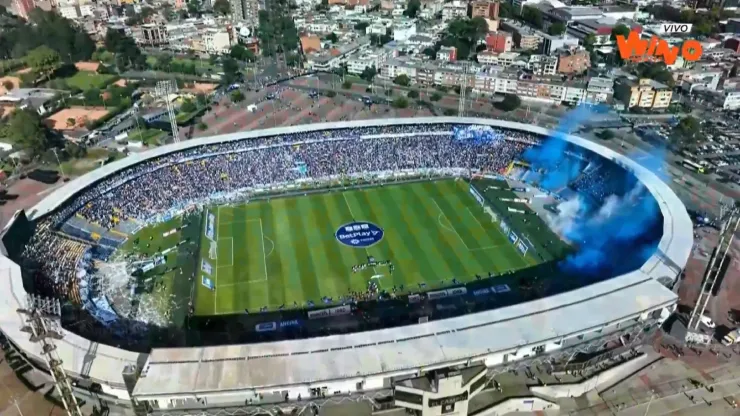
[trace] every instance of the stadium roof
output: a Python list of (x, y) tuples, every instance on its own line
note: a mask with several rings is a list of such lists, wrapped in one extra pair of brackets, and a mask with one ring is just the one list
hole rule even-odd
[[(523, 347), (529, 348), (588, 332), (674, 304), (677, 296), (659, 283), (657, 279), (673, 281), (687, 261), (693, 244), (692, 223), (682, 203), (666, 183), (653, 173), (636, 162), (596, 143), (574, 136), (566, 136), (567, 140), (617, 162), (633, 171), (651, 192), (660, 206), (664, 220), (663, 235), (656, 253), (639, 270), (570, 292), (509, 307), (406, 327), (296, 341), (186, 349), (155, 349), (150, 354), (133, 394), (139, 398), (191, 397), (195, 394), (251, 389), (272, 391), (277, 386), (315, 383), (343, 379), (360, 379), (371, 375), (415, 372), (420, 368), (436, 367), (464, 363), (471, 357), (483, 358), (494, 353), (514, 354)], [(546, 135), (550, 132), (541, 127), (492, 119), (437, 117), (433, 118), (393, 119), (303, 125), (201, 138), (169, 145), (131, 156), (102, 167), (54, 191), (29, 212), (29, 217), (36, 218), (52, 211), (73, 195), (107, 176), (148, 159), (191, 147), (242, 139), (328, 129), (426, 123), (464, 123), (490, 125)], [(97, 382), (122, 386), (121, 374), (126, 365), (143, 363), (146, 356), (91, 342), (67, 331), (57, 350), (67, 371), (75, 375), (87, 375)], [(19, 266), (0, 256), (0, 289), (9, 294), (0, 300), (0, 326), (5, 334), (32, 357), (40, 361), (40, 347), (28, 341), (28, 334), (20, 331), (22, 321), (17, 311), (24, 298)]]

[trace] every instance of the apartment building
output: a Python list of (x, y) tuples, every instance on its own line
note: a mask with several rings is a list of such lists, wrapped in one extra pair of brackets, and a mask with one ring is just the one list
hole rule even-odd
[(163, 24), (145, 24), (133, 29), (133, 37), (137, 44), (145, 46), (159, 46), (169, 44), (169, 38), (167, 26)]
[(229, 0), (231, 7), (232, 16), (236, 21), (257, 22), (259, 9), (260, 10), (261, 6), (258, 0)]
[(614, 87), (614, 97), (625, 105), (626, 108), (632, 108), (637, 107), (649, 109), (666, 109), (670, 105), (672, 97), (672, 89), (666, 85), (650, 79), (645, 78), (639, 79), (625, 78), (618, 79)]
[(457, 60), (457, 49), (454, 47), (441, 47), (436, 55), (436, 60), (440, 61), (449, 62), (453, 62)]
[(499, 13), (499, 3), (492, 1), (482, 1), (475, 1), (471, 3), (471, 18), (482, 17), (485, 19), (495, 20), (498, 19)]
[(500, 53), (507, 52), (511, 51), (513, 44), (513, 38), (511, 33), (506, 32), (502, 31), (490, 33), (485, 38), (486, 45), (486, 49), (491, 52)]
[(568, 49), (566, 50), (561, 50), (557, 51), (558, 61), (557, 72), (561, 74), (567, 75), (580, 74), (586, 71), (591, 67), (590, 54), (586, 49), (574, 49), (572, 50)]
[(417, 31), (415, 22), (402, 22), (393, 25), (393, 37), (396, 42), (404, 42), (411, 38), (412, 36), (416, 35)]
[(445, 3), (442, 9), (442, 21), (447, 22), (453, 20), (457, 18), (463, 18), (467, 17), (468, 13), (468, 7), (467, 3), (459, 0), (455, 0), (449, 3)]
[(512, 33), (513, 44), (517, 48), (528, 50), (538, 50), (543, 40), (544, 33), (538, 31), (530, 27), (518, 23), (512, 20), (504, 20), (501, 26), (504, 31)]
[(726, 110), (735, 110), (740, 109), (740, 90), (735, 89), (733, 90), (725, 90), (723, 93), (724, 98), (722, 108)]
[(530, 55), (527, 64), (526, 69), (530, 71), (535, 75), (555, 75), (557, 71), (558, 65), (558, 57), (549, 55)]
[(382, 70), (383, 65), (390, 56), (390, 52), (384, 49), (378, 49), (380, 50), (363, 52), (348, 58), (347, 63), (348, 72), (352, 74), (359, 75), (363, 73), (367, 67), (375, 67), (377, 71)]

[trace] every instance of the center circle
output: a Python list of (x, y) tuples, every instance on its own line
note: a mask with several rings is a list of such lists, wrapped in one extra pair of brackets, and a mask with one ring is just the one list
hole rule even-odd
[(353, 222), (340, 226), (335, 233), (335, 238), (341, 243), (348, 246), (356, 248), (367, 248), (381, 241), (384, 235), (384, 230), (375, 224), (364, 221), (357, 222)]

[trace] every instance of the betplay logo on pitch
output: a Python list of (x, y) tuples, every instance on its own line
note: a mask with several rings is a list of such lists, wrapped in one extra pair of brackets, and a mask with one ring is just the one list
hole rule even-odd
[[(663, 39), (653, 36), (648, 40), (641, 39), (640, 33), (633, 30), (626, 39), (623, 35), (617, 35), (617, 42), (618, 50), (622, 59), (637, 62), (654, 61), (660, 58), (667, 65), (673, 65), (679, 55), (679, 47), (675, 46), (672, 47)], [(689, 39), (682, 42), (680, 49), (680, 56), (687, 61), (695, 61), (699, 60), (703, 52), (701, 44), (698, 40)], [(671, 23), (661, 25), (661, 29), (663, 33), (686, 33), (691, 31), (692, 24), (679, 24)]]

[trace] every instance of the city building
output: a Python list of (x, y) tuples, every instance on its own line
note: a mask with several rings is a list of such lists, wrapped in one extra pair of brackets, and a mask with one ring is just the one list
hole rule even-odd
[(502, 31), (490, 33), (485, 38), (486, 45), (486, 49), (491, 52), (500, 53), (507, 52), (511, 51), (513, 44), (513, 38), (511, 33), (506, 32)]
[(232, 44), (232, 40), (229, 31), (224, 28), (208, 28), (203, 35), (203, 39), (205, 51), (210, 54), (223, 54), (229, 52)]
[(260, 6), (258, 0), (228, 0), (230, 1), (232, 16), (237, 21), (241, 21), (256, 22), (258, 17), (258, 13)]
[(558, 63), (558, 57), (550, 55), (530, 55), (527, 64), (526, 69), (530, 71), (535, 75), (555, 75), (557, 71)]
[(13, 0), (12, 4), (12, 8), (15, 12), (15, 14), (23, 19), (28, 20), (29, 14), (35, 7), (34, 0)]
[(300, 43), (303, 53), (306, 54), (313, 52), (320, 51), (321, 49), (321, 42), (319, 37), (315, 35), (304, 35), (300, 37)]
[(486, 19), (494, 20), (498, 19), (499, 13), (499, 3), (494, 1), (487, 1), (484, 0), (480, 1), (475, 1), (471, 3), (471, 17), (482, 17)]
[(560, 49), (571, 49), (577, 47), (580, 41), (576, 38), (568, 35), (567, 33), (562, 35), (551, 35), (541, 32), (542, 42), (539, 49), (540, 53), (549, 55), (555, 53)]
[(722, 108), (726, 110), (735, 110), (740, 109), (740, 90), (735, 89), (733, 90), (726, 90), (723, 92), (724, 98)]
[(590, 57), (590, 53), (584, 49), (563, 49), (556, 51), (558, 58), (558, 63), (557, 72), (565, 75), (580, 74), (588, 70), (591, 66)]
[(509, 19), (502, 22), (502, 29), (508, 32), (512, 33), (513, 44), (517, 48), (525, 50), (538, 50), (543, 40), (544, 33)]
[(455, 0), (449, 3), (445, 3), (442, 9), (442, 20), (445, 22), (453, 20), (457, 18), (466, 18), (468, 14), (468, 7), (467, 3), (459, 0)]
[(452, 414), (467, 415), (469, 401), (484, 388), (488, 380), (486, 376), (487, 369), (485, 365), (480, 365), (457, 370), (445, 369), (417, 377), (404, 380), (394, 386), (395, 393), (394, 397), (395, 405), (412, 411), (419, 412), (424, 415), (441, 414)]
[(601, 19), (591, 19), (574, 21), (569, 23), (566, 30), (567, 34), (577, 39), (583, 44), (587, 37), (593, 36), (593, 45), (598, 47), (601, 46), (614, 44), (611, 38), (612, 29), (617, 24), (613, 19), (607, 18), (603, 18)]
[(612, 99), (614, 91), (614, 82), (611, 78), (595, 77), (591, 77), (588, 83), (586, 91), (586, 102), (593, 103), (609, 103)]
[(638, 107), (648, 109), (666, 109), (670, 105), (672, 97), (672, 89), (668, 86), (659, 82), (646, 78), (636, 79), (624, 77), (617, 80), (614, 87), (614, 97), (625, 105), (626, 108), (631, 108)]
[(169, 37), (167, 27), (163, 24), (145, 24), (133, 29), (133, 37), (137, 44), (145, 46), (161, 46), (169, 43)]
[(406, 41), (417, 33), (416, 23), (412, 21), (406, 21), (393, 25), (393, 39), (397, 42), (404, 42)]
[(440, 61), (453, 62), (457, 60), (457, 49), (454, 47), (441, 47), (436, 55), (436, 60)]

